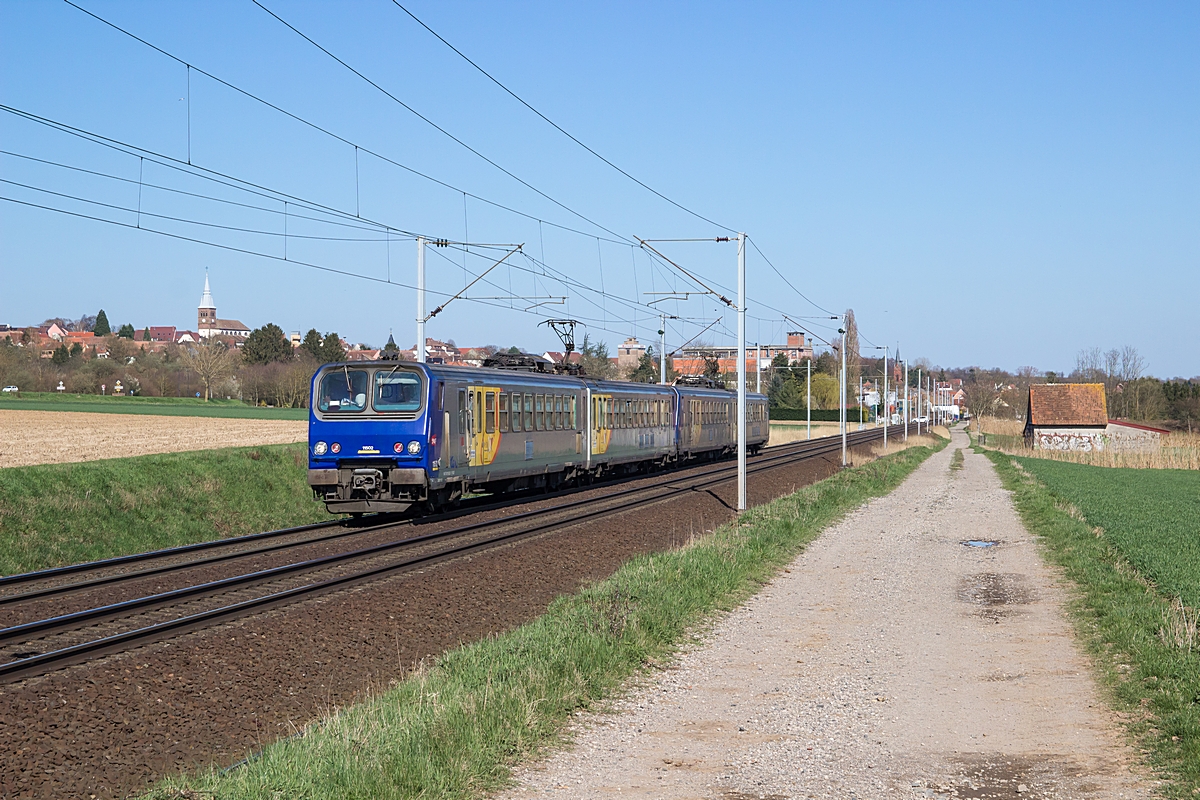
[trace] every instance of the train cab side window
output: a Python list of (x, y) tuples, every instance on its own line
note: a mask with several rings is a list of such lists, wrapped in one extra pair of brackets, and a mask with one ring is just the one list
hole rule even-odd
[(509, 395), (502, 392), (499, 396), (499, 431), (502, 433), (508, 432), (509, 418)]
[(496, 414), (496, 392), (488, 391), (485, 396), (485, 432), (490, 434), (495, 432)]
[(577, 430), (576, 401), (576, 397), (572, 395), (567, 398), (570, 424), (569, 426), (571, 430)]
[(527, 392), (524, 396), (524, 427), (526, 431), (530, 431), (534, 430), (534, 406), (533, 395)]

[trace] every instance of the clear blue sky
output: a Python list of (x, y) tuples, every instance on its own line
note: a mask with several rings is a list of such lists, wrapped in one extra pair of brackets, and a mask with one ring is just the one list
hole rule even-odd
[[(828, 3), (716, 4), (410, 2), (409, 9), (538, 109), (634, 176), (713, 221), (747, 232), (788, 279), (823, 309), (854, 309), (864, 336), (943, 365), (1069, 370), (1079, 348), (1136, 345), (1159, 377), (1197, 375), (1197, 305), (1200, 296), (1200, 5), (1192, 3)], [(81, 5), (202, 69), (347, 139), (458, 188), (550, 222), (613, 239), (723, 236), (726, 232), (665, 203), (595, 159), (507, 96), (387, 0), (319, 4), (263, 0), (266, 5), (390, 92), (545, 194), (619, 235), (613, 236), (534, 193), (421, 121), (250, 3), (79, 2)], [(192, 72), (189, 145), (193, 164), (409, 232), (480, 242), (519, 243), (575, 286), (542, 275), (535, 261), (518, 256), (471, 290), (471, 296), (568, 296), (568, 304), (523, 311), (530, 301), (454, 302), (428, 325), (428, 336), (533, 349), (551, 348), (557, 341), (536, 323), (545, 316), (575, 316), (612, 349), (627, 335), (656, 341), (657, 318), (628, 304), (646, 292), (695, 288), (639, 251), (510, 214), (359, 152)], [(352, 342), (415, 341), (415, 244), (399, 236), (389, 246), (375, 227), (331, 226), (293, 217), (289, 203), (288, 257), (385, 281), (367, 281), (0, 201), (0, 323), (29, 324), (104, 309), (113, 323), (193, 325), (207, 267), (220, 315), (289, 330), (336, 330)], [(189, 127), (187, 69), (61, 2), (0, 3), (0, 103), (187, 162)], [(283, 203), (184, 174), (0, 112), (0, 149), (133, 180), (126, 183), (0, 154), (0, 179), (135, 209), (141, 181), (261, 206), (265, 211), (225, 205), (142, 186), (143, 226), (282, 256), (283, 237), (174, 222), (149, 213), (281, 233)], [(780, 319), (823, 314), (790, 289), (751, 248), (749, 340), (778, 340), (789, 326)], [(729, 294), (735, 290), (736, 245), (663, 244), (664, 253)], [(136, 224), (138, 216), (0, 182), (0, 196)], [(672, 349), (722, 313), (712, 298), (659, 304), (687, 319), (670, 324)], [(465, 284), (461, 252), (442, 250), (428, 257), (431, 290), (456, 293)], [(730, 314), (703, 337), (715, 343), (733, 341)], [(477, 274), (488, 262), (472, 253), (465, 268)]]

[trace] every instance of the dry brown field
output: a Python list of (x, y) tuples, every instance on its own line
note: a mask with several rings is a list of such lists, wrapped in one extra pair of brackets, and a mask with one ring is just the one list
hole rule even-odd
[(12, 410), (0, 410), (0, 468), (41, 464), (79, 462), (161, 453), (188, 451), (227, 447), (291, 443), (306, 440), (308, 422), (301, 420), (267, 420), (72, 412)]

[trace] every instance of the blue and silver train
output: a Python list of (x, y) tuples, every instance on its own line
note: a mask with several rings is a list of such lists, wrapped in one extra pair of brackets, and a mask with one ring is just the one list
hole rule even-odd
[[(737, 394), (711, 385), (663, 385), (604, 380), (542, 371), (378, 361), (329, 364), (316, 371), (311, 384), (308, 481), (316, 497), (333, 513), (400, 512), (416, 505), (432, 511), (455, 503), (468, 492), (506, 493), (526, 489), (554, 489), (564, 484), (722, 456), (737, 449)], [(753, 453), (765, 444), (769, 435), (768, 401), (764, 394), (747, 395), (747, 449)]]

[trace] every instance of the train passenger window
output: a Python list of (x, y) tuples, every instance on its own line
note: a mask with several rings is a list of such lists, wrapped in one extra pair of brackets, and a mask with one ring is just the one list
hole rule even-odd
[(604, 418), (606, 422), (606, 427), (611, 430), (615, 427), (614, 422), (615, 409), (612, 398), (604, 398)]
[(495, 432), (496, 413), (496, 392), (488, 391), (485, 396), (485, 432), (490, 434)]
[(482, 433), (484, 429), (483, 397), (484, 391), (472, 391), (473, 398), (473, 408), (471, 429), (473, 433)]
[(362, 412), (366, 406), (367, 388), (367, 373), (363, 370), (349, 370), (344, 368), (327, 372), (321, 380), (317, 406), (321, 412), (333, 413)]
[(564, 428), (564, 418), (563, 411), (564, 399), (562, 395), (555, 395), (555, 427), (558, 431)]
[(570, 424), (569, 426), (571, 430), (577, 430), (576, 401), (576, 397), (572, 395), (567, 398)]
[(502, 433), (508, 432), (509, 418), (509, 395), (504, 393), (500, 393), (499, 398), (499, 431)]
[(544, 425), (544, 395), (540, 394), (535, 394), (535, 430), (542, 430)]
[(374, 407), (376, 411), (387, 412), (399, 411), (410, 412), (419, 410), (422, 404), (420, 375), (414, 371), (396, 369), (380, 370), (374, 374)]
[(530, 431), (534, 430), (534, 406), (533, 395), (527, 392), (524, 396), (524, 426), (526, 431)]

